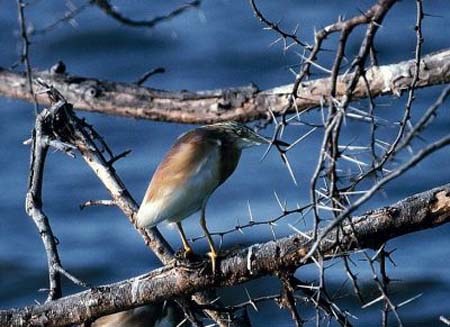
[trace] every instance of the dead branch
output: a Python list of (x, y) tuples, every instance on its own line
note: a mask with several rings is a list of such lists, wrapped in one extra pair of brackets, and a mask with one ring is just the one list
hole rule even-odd
[[(250, 121), (267, 117), (269, 108), (276, 114), (282, 113), (287, 104), (293, 88), (291, 84), (263, 91), (258, 90), (255, 86), (194, 92), (183, 91), (173, 92), (154, 89), (127, 83), (105, 81), (97, 79), (61, 74), (52, 74), (48, 72), (34, 72), (33, 79), (39, 78), (58, 89), (71, 104), (77, 109), (134, 118), (187, 123), (209, 123), (227, 120)], [(365, 81), (361, 76), (353, 92), (351, 98), (366, 98), (370, 92), (372, 97), (389, 94), (400, 95), (402, 91), (409, 89), (414, 76), (415, 59), (390, 65), (372, 67), (365, 72)], [(426, 87), (450, 82), (450, 48), (422, 57), (419, 76), (416, 87)], [(289, 108), (289, 112), (303, 111), (320, 106), (329, 97), (332, 80), (328, 77), (300, 83), (297, 93), (296, 106)], [(0, 68), (0, 95), (29, 101), (33, 100), (28, 92), (26, 79), (23, 74)], [(338, 99), (346, 93), (347, 82), (352, 80), (354, 74), (338, 75), (336, 83), (336, 98)], [(43, 104), (49, 104), (47, 97), (41, 94), (37, 100)]]
[[(40, 305), (34, 305), (19, 309), (13, 309), (0, 311), (0, 326), (61, 326), (80, 323), (89, 318), (96, 317), (136, 307), (148, 303), (154, 303), (212, 288), (235, 285), (267, 275), (271, 275), (278, 271), (291, 271), (301, 265), (305, 255), (309, 252), (311, 244), (310, 238), (297, 234), (277, 240), (251, 246), (229, 254), (220, 261), (218, 274), (213, 275), (206, 269), (200, 270), (176, 265), (168, 266), (152, 271), (147, 274), (113, 284), (103, 286)], [(336, 228), (320, 245), (320, 252), (324, 254), (324, 259), (330, 259), (353, 250), (367, 248), (375, 249), (390, 239), (420, 230), (431, 228), (450, 222), (450, 183), (442, 186), (414, 195), (388, 207), (369, 212), (352, 220), (352, 224), (346, 224), (342, 227), (346, 233), (338, 233)], [(248, 264), (248, 254), (251, 250), (252, 260)]]
[(136, 20), (125, 16), (106, 0), (87, 0), (86, 2), (77, 7), (71, 9), (65, 13), (63, 17), (59, 18), (45, 27), (40, 29), (32, 30), (31, 34), (35, 35), (40, 34), (44, 34), (56, 29), (58, 27), (63, 23), (72, 21), (85, 10), (91, 6), (95, 5), (108, 16), (124, 25), (135, 27), (139, 27), (152, 28), (161, 23), (166, 22), (182, 14), (192, 8), (198, 8), (202, 5), (200, 0), (195, 0), (180, 6), (174, 9), (170, 12), (164, 15), (156, 16), (147, 20)]
[(76, 17), (89, 7), (92, 5), (92, 0), (88, 0), (84, 3), (77, 7), (69, 9), (64, 15), (64, 16), (57, 19), (53, 22), (40, 29), (34, 29), (29, 33), (32, 35), (44, 34), (49, 32), (55, 30), (63, 23), (74, 21)]
[(189, 9), (194, 8), (198, 8), (201, 4), (201, 0), (195, 0), (187, 3), (173, 10), (166, 15), (158, 16), (148, 20), (136, 20), (126, 17), (111, 5), (108, 0), (91, 0), (90, 2), (94, 4), (100, 8), (105, 14), (124, 25), (136, 27), (143, 27), (152, 28), (158, 24), (164, 22), (168, 21), (175, 17), (180, 15)]
[(25, 18), (24, 10), (27, 5), (21, 0), (17, 0), (18, 12), (22, 43), (23, 43), (22, 52), (20, 60), (25, 66), (25, 74), (27, 81), (27, 86), (29, 94), (34, 104), (34, 110), (37, 115), (38, 109), (38, 104), (36, 96), (34, 92), (33, 86), (32, 75), (32, 71), (29, 54), (30, 41), (29, 40)]
[(76, 284), (83, 287), (87, 287), (87, 284), (75, 277), (63, 268), (58, 252), (57, 246), (58, 242), (54, 235), (48, 218), (43, 209), (42, 192), (44, 172), (44, 167), (48, 150), (51, 147), (69, 153), (75, 148), (63, 142), (55, 136), (47, 126), (52, 123), (52, 115), (66, 105), (64, 101), (57, 103), (49, 109), (44, 109), (36, 118), (35, 127), (32, 132), (31, 145), (30, 172), (28, 182), (28, 188), (25, 207), (27, 213), (33, 220), (39, 232), (41, 238), (43, 242), (47, 257), (49, 281), (49, 285), (47, 301), (51, 301), (62, 297), (61, 274)]
[(47, 217), (42, 208), (42, 190), (44, 166), (45, 159), (48, 151), (49, 144), (47, 135), (43, 131), (45, 127), (45, 116), (38, 114), (35, 127), (32, 133), (32, 137), (30, 167), (30, 173), (28, 183), (28, 189), (26, 199), (26, 212), (33, 220), (38, 230), (46, 251), (48, 264), (49, 286), (47, 301), (56, 299), (62, 297), (61, 282), (61, 277), (59, 271), (54, 267), (61, 264), (57, 249), (57, 243)]

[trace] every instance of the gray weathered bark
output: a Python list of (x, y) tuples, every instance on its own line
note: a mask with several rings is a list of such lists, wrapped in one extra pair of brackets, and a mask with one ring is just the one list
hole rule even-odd
[[(106, 81), (90, 78), (45, 72), (34, 72), (33, 79), (40, 78), (60, 91), (69, 103), (73, 104), (76, 109), (134, 118), (187, 123), (209, 123), (227, 120), (249, 121), (267, 117), (269, 107), (276, 114), (285, 111), (293, 85), (286, 85), (263, 91), (252, 86), (229, 89), (193, 92), (184, 91), (172, 92), (153, 89), (132, 84)], [(388, 94), (397, 95), (410, 87), (414, 75), (415, 59), (390, 65), (372, 67), (366, 71), (366, 75), (372, 97)], [(416, 87), (424, 87), (450, 82), (450, 48), (430, 54), (422, 58), (421, 72)], [(288, 108), (289, 112), (301, 111), (320, 106), (330, 93), (330, 78), (323, 78), (302, 83), (299, 87), (296, 108)], [(33, 101), (27, 88), (27, 80), (24, 74), (0, 68), (0, 95), (29, 101)], [(347, 82), (351, 80), (352, 74), (338, 76), (336, 87), (336, 98), (343, 96)], [(353, 94), (353, 98), (367, 98), (367, 88), (361, 78)], [(40, 103), (49, 104), (45, 94), (37, 97)]]
[[(61, 326), (80, 323), (87, 319), (136, 307), (148, 303), (160, 302), (170, 298), (189, 295), (205, 289), (235, 285), (280, 271), (289, 271), (303, 265), (302, 260), (311, 245), (309, 238), (298, 234), (277, 240), (253, 245), (229, 254), (220, 261), (217, 274), (213, 275), (206, 269), (191, 269), (181, 266), (168, 266), (152, 271), (147, 274), (113, 284), (103, 286), (40, 305), (34, 305), (23, 308), (0, 311), (0, 326)], [(320, 245), (321, 251), (328, 260), (344, 252), (367, 248), (376, 248), (388, 240), (412, 232), (438, 226), (450, 222), (450, 183), (428, 191), (411, 196), (391, 206), (368, 213), (352, 220), (352, 225), (346, 224), (340, 233), (332, 232), (327, 239), (322, 241)]]

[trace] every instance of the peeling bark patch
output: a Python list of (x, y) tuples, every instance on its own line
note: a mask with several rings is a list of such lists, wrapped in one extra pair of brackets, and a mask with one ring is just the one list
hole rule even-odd
[(298, 251), (298, 255), (299, 253), (300, 258), (302, 258), (306, 256), (308, 252), (306, 248), (304, 247), (300, 248)]
[(253, 274), (252, 269), (252, 263), (255, 258), (255, 255), (253, 253), (253, 246), (250, 246), (248, 251), (247, 258), (247, 269), (251, 275)]
[(445, 190), (438, 192), (435, 196), (435, 200), (431, 205), (431, 212), (433, 213), (437, 213), (443, 211), (449, 211), (450, 207), (450, 192), (446, 190)]
[(430, 209), (431, 213), (437, 216), (438, 216), (434, 221), (433, 223), (438, 224), (444, 223), (450, 216), (450, 191), (446, 190), (439, 191), (441, 192), (436, 193), (434, 198), (431, 204), (430, 205)]

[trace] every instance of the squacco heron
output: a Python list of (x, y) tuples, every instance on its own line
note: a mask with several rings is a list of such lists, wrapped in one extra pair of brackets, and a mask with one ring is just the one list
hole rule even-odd
[(259, 135), (246, 126), (236, 122), (225, 122), (200, 127), (187, 132), (179, 137), (157, 168), (148, 187), (137, 215), (137, 225), (141, 228), (150, 228), (163, 221), (175, 222), (186, 254), (193, 253), (182, 227), (181, 221), (200, 210), (200, 225), (207, 239), (210, 250), (208, 254), (211, 259), (212, 270), (215, 271), (217, 251), (207, 227), (205, 217), (205, 207), (210, 196), (234, 171), (238, 164), (242, 149), (270, 142), (267, 138)]

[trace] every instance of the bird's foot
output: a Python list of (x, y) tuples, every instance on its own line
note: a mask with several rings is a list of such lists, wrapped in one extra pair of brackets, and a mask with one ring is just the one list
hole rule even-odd
[(192, 249), (191, 247), (184, 247), (184, 248), (179, 250), (184, 258), (189, 260), (191, 258), (195, 258), (196, 256), (196, 255)]

